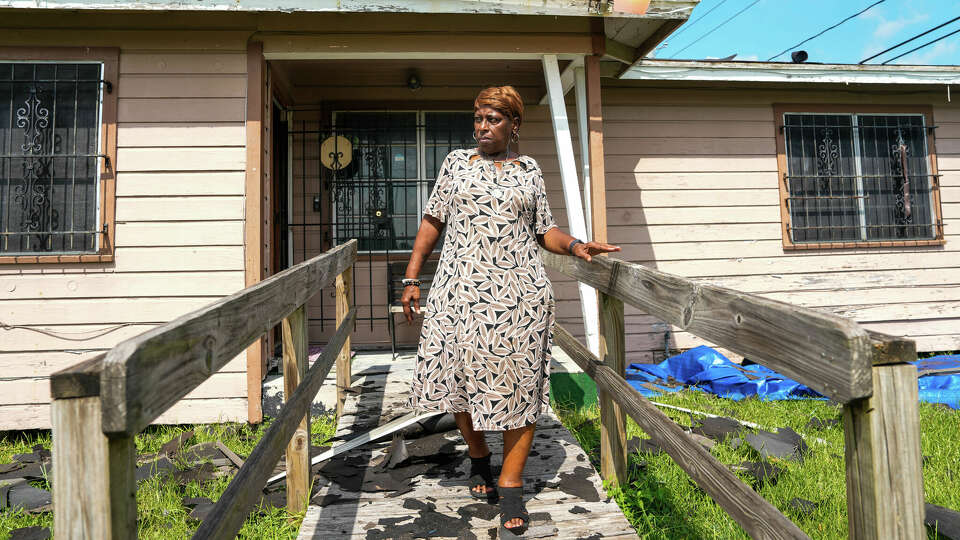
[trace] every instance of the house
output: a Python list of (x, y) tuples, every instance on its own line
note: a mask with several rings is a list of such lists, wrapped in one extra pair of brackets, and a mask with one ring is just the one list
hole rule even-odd
[[(697, 0), (602, 1), (588, 0), (452, 0), (385, 3), (350, 1), (233, 2), (100, 0), (33, 4), (0, 0), (0, 343), (0, 430), (49, 427), (49, 374), (266, 277), (350, 237), (360, 237), (361, 257), (354, 271), (354, 298), (359, 311), (353, 342), (357, 347), (387, 345), (386, 262), (404, 260), (440, 156), (470, 140), (472, 99), (487, 84), (515, 84), (530, 104), (530, 140), (545, 139), (551, 116), (539, 102), (548, 93), (542, 65), (551, 65), (557, 93), (574, 85), (570, 64), (588, 62), (589, 77), (599, 86), (600, 60), (625, 65), (648, 52), (688, 17)], [(266, 338), (235, 359), (159, 419), (163, 423), (261, 419), (261, 382), (273, 344)], [(309, 306), (311, 339), (321, 345), (332, 330), (333, 300), (321, 294)], [(419, 329), (400, 323), (400, 342), (414, 341)]]
[[(351, 341), (355, 348), (389, 348), (386, 264), (406, 261), (439, 163), (450, 149), (471, 145), (472, 97), (488, 84), (513, 84), (527, 100), (520, 149), (536, 158), (544, 170), (552, 212), (564, 229), (586, 236), (585, 226), (624, 248), (617, 256), (670, 272), (852, 317), (874, 329), (915, 338), (921, 351), (960, 349), (957, 255), (952, 249), (950, 225), (960, 219), (960, 119), (949, 93), (960, 72), (954, 67), (663, 61), (642, 58), (687, 18), (697, 1), (667, 0), (644, 2), (465, 0), (388, 4), (292, 0), (284, 5), (242, 0), (223, 7), (196, 0), (150, 4), (125, 0), (46, 2), (44, 9), (22, 9), (19, 2), (0, 0), (0, 127), (0, 194), (0, 429), (49, 428), (47, 375), (354, 237), (361, 241), (353, 292), (359, 319)], [(269, 337), (252, 347), (159, 419), (163, 422), (260, 421), (260, 384), (272, 346)], [(700, 341), (627, 306), (627, 361), (651, 361)], [(560, 323), (590, 343), (596, 328), (589, 292), (553, 272)], [(322, 345), (334, 329), (334, 298), (320, 294), (309, 305), (311, 341)], [(414, 346), (420, 327), (397, 323), (397, 340)]]

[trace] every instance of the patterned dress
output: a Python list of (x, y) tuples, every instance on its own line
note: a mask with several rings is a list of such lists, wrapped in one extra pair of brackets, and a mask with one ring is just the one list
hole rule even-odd
[(452, 151), (444, 161), (424, 212), (445, 222), (444, 241), (437, 271), (423, 308), (424, 315), (410, 400), (413, 409), (471, 413), (475, 430), (498, 431), (522, 427), (535, 422), (548, 401), (551, 341), (555, 312), (555, 301), (552, 285), (545, 272), (536, 237), (557, 226), (548, 206), (541, 170), (535, 160), (525, 155), (497, 166), (473, 149)]

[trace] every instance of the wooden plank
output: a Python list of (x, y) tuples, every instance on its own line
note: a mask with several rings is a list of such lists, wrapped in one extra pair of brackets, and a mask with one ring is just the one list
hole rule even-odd
[[(50, 378), (50, 395), (54, 400), (70, 398), (77, 398), (95, 396), (100, 396), (100, 374), (102, 370), (102, 364), (106, 353), (101, 353), (85, 361), (53, 374)], [(56, 414), (56, 406), (53, 413)]]
[(608, 189), (614, 190), (639, 188), (653, 190), (678, 191), (696, 191), (714, 189), (727, 189), (731, 190), (748, 189), (768, 189), (776, 186), (778, 181), (776, 171), (736, 172), (724, 171), (706, 172), (661, 171), (659, 172), (607, 172)]
[[(632, 226), (649, 225), (702, 224), (753, 223), (779, 223), (779, 206), (721, 206), (710, 207), (648, 208), (608, 208), (607, 213), (607, 220), (610, 225), (628, 225)], [(559, 221), (567, 221), (567, 212), (561, 203), (562, 199), (554, 199), (550, 204), (554, 217)]]
[(906, 249), (903, 254), (893, 253), (866, 253), (862, 252), (829, 254), (822, 252), (814, 254), (806, 253), (790, 256), (752, 258), (740, 260), (736, 259), (691, 260), (669, 261), (654, 261), (658, 269), (664, 272), (698, 278), (755, 275), (768, 275), (774, 268), (779, 275), (790, 274), (879, 270), (942, 268), (950, 269), (955, 268), (952, 253), (910, 250), (911, 256), (905, 256)]
[(846, 404), (843, 409), (848, 519), (850, 539), (910, 539), (927, 537), (923, 522), (924, 498), (922, 479), (917, 378), (916, 368), (908, 364), (873, 366), (873, 396)]
[(606, 189), (604, 125), (603, 124), (599, 57), (595, 55), (586, 55), (584, 59), (584, 70), (586, 89), (586, 99), (588, 126), (588, 146), (590, 169), (590, 179), (591, 230), (592, 236), (591, 240), (604, 243), (608, 241), (608, 233), (607, 229), (608, 217)]
[[(266, 80), (266, 65), (263, 56), (262, 42), (250, 40), (248, 44), (245, 59), (245, 71), (247, 75), (247, 100), (245, 114), (246, 142), (244, 188), (244, 235), (245, 241), (243, 261), (246, 287), (252, 286), (266, 277), (263, 271), (263, 263), (265, 259), (263, 237), (263, 199), (265, 195), (263, 188), (263, 129), (266, 124), (263, 117), (266, 101), (264, 87)], [(265, 340), (259, 338), (247, 347), (247, 359), (248, 387), (260, 389), (264, 371), (263, 367), (269, 354)], [(262, 420), (262, 397), (258, 389), (249, 401), (249, 421), (256, 424)]]
[[(613, 399), (612, 395), (604, 389), (598, 389), (601, 427), (600, 437), (601, 447), (601, 474), (604, 479), (618, 486), (625, 484), (627, 478), (626, 419), (621, 408)], [(624, 325), (623, 302), (615, 297), (600, 292), (598, 296), (599, 306), (600, 352), (604, 364), (615, 373), (624, 376), (626, 366), (625, 361)]]
[(12, 300), (0, 304), (0, 313), (4, 322), (11, 325), (34, 324), (38, 321), (44, 321), (48, 325), (81, 324), (157, 323), (168, 321), (209, 303), (212, 298), (154, 298), (68, 299), (43, 301), (25, 300)]
[(245, 143), (244, 123), (240, 122), (162, 122), (164, 123), (123, 123), (118, 126), (118, 147), (124, 148), (147, 147), (165, 147), (169, 148), (239, 146)]
[(246, 55), (242, 52), (189, 52), (165, 51), (163, 52), (125, 52), (121, 55), (120, 64), (120, 73), (125, 76), (132, 74), (145, 74), (149, 75), (162, 74), (247, 74)]
[[(286, 479), (287, 508), (290, 513), (295, 514), (303, 511), (310, 497), (311, 480), (310, 469), (311, 465), (310, 442), (310, 408), (308, 407), (298, 426), (286, 447), (285, 460), (287, 474)], [(289, 402), (301, 381), (306, 378), (308, 367), (307, 351), (309, 339), (305, 309), (302, 305), (282, 321), (284, 400)]]
[(651, 404), (619, 375), (600, 361), (562, 327), (555, 326), (556, 343), (597, 383), (598, 388), (604, 388), (653, 440), (661, 448), (723, 509), (754, 538), (809, 538), (800, 529), (773, 506), (745, 484), (667, 416)]
[[(11, 405), (21, 403), (48, 403), (51, 398), (51, 384), (48, 377), (23, 377), (21, 378), (5, 378), (0, 381), (0, 405)], [(206, 381), (184, 396), (184, 399), (224, 398), (241, 397), (246, 397), (246, 373), (242, 372), (225, 373), (219, 372), (214, 374)], [(99, 377), (100, 371), (88, 372), (87, 377)], [(85, 391), (80, 388), (74, 385), (75, 391)], [(82, 388), (92, 389), (91, 384)]]
[(118, 248), (114, 270), (118, 272), (156, 272), (189, 271), (237, 271), (242, 269), (245, 250), (238, 246), (198, 246), (178, 247), (136, 247)]
[[(212, 171), (242, 171), (245, 166), (245, 149), (241, 146), (202, 148), (184, 147), (173, 150), (165, 148), (119, 148), (118, 153), (118, 163), (122, 172)], [(171, 159), (171, 154), (175, 154), (175, 159)]]
[[(346, 394), (345, 389), (351, 387), (352, 376), (350, 341), (350, 336), (347, 336), (343, 348), (337, 356), (336, 368), (337, 378), (336, 382), (337, 388), (337, 411), (338, 415), (342, 413)], [(347, 267), (336, 279), (336, 320), (338, 328), (353, 305), (352, 299), (353, 271), (352, 267)]]
[(101, 383), (104, 403), (104, 432), (136, 434), (155, 418), (268, 331), (354, 262), (358, 242), (352, 240), (325, 253), (273, 276), (259, 283), (120, 344), (110, 351), (106, 359)]
[(262, 489), (302, 418), (309, 409), (316, 394), (327, 375), (352, 328), (357, 309), (353, 307), (345, 317), (333, 339), (329, 342), (290, 398), (222, 495), (213, 509), (194, 534), (193, 539), (224, 539), (234, 537), (241, 527), (251, 509), (261, 496)]
[(190, 222), (213, 221), (240, 221), (244, 219), (244, 198), (237, 196), (211, 196), (207, 197), (181, 196), (165, 197), (151, 196), (149, 197), (124, 197), (118, 199), (118, 221), (133, 222), (156, 222), (181, 221)]
[(141, 196), (181, 196), (214, 195), (226, 196), (231, 195), (244, 196), (244, 179), (245, 173), (239, 171), (229, 172), (203, 172), (123, 172), (118, 174), (117, 194), (124, 197)]
[(7, 431), (14, 430), (21, 431), (27, 429), (51, 429), (51, 407), (49, 403), (43, 404), (21, 404), (0, 406), (0, 430)]
[[(841, 403), (871, 395), (870, 364), (873, 354), (867, 333), (853, 322), (830, 315), (723, 288), (697, 284), (687, 279), (608, 257), (597, 257), (590, 263), (571, 257), (566, 257), (540, 250), (547, 266), (573, 277), (663, 320), (759, 362)], [(816, 336), (815, 346), (811, 346), (811, 336)], [(777, 336), (775, 344), (770, 336)]]
[(221, 397), (210, 399), (182, 399), (155, 419), (151, 424), (183, 424), (206, 423), (241, 422), (247, 421), (248, 400), (246, 396), (241, 397)]
[[(652, 156), (639, 160), (634, 156), (611, 156), (605, 160), (606, 169), (610, 173), (668, 173), (675, 172), (698, 173), (732, 172), (745, 173), (768, 172), (776, 173), (776, 160), (774, 156), (746, 156), (735, 159), (728, 159), (724, 156)], [(555, 156), (542, 156), (538, 160), (544, 174), (556, 174), (559, 169)]]
[(136, 537), (136, 510), (134, 468), (135, 448), (132, 438), (108, 439), (101, 431), (101, 409), (99, 397), (91, 396), (79, 398), (54, 400), (52, 406), (52, 452), (55, 463), (52, 481), (58, 488), (53, 490), (54, 524), (60, 536), (71, 538), (127, 539)]
[[(757, 155), (765, 156), (776, 152), (772, 127), (768, 136), (762, 137), (656, 137), (656, 131), (640, 131), (641, 126), (633, 125), (631, 133), (613, 137), (606, 129), (604, 147), (606, 156), (633, 156), (641, 158), (648, 156), (675, 155), (726, 155), (737, 158), (744, 156)], [(524, 143), (523, 151), (538, 156), (550, 154), (549, 140), (533, 139), (527, 138)]]
[(873, 365), (905, 363), (917, 359), (917, 346), (915, 341), (901, 337), (893, 336), (870, 330), (867, 330), (869, 336), (874, 350), (874, 355), (872, 361)]
[(126, 247), (209, 246), (232, 246), (243, 245), (243, 222), (239, 221), (193, 221), (142, 223), (129, 222), (117, 224), (116, 245)]
[[(776, 188), (748, 188), (726, 189), (705, 188), (694, 190), (685, 189), (671, 190), (662, 190), (633, 187), (622, 189), (611, 189), (608, 185), (608, 208), (638, 208), (715, 207), (725, 205), (738, 206), (770, 206), (779, 204), (779, 194)], [(697, 237), (687, 237), (686, 240), (704, 240), (709, 238)], [(560, 195), (548, 189), (548, 197)]]
[[(197, 296), (222, 296), (234, 292), (243, 287), (242, 271), (196, 271), (190, 272), (120, 273), (98, 274), (33, 274), (21, 276), (0, 276), (0, 290), (7, 290), (4, 300), (49, 300), (69, 298), (119, 298)], [(0, 350), (16, 345), (21, 346), (17, 339), (5, 340)], [(85, 348), (98, 348), (91, 345), (85, 340)], [(165, 225), (158, 228), (163, 230)]]
[(244, 120), (245, 98), (133, 98), (118, 99), (118, 121), (126, 123), (168, 122), (240, 122)]
[(123, 98), (245, 98), (246, 82), (245, 74), (225, 74), (199, 73), (187, 75), (179, 74), (123, 74), (118, 85), (118, 97)]

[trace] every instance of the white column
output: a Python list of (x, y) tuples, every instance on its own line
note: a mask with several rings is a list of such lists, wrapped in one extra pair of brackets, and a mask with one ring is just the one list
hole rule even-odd
[[(556, 55), (544, 55), (542, 61), (549, 99), (554, 136), (560, 168), (564, 198), (568, 219), (568, 227), (571, 235), (584, 240), (589, 239), (580, 195), (578, 177), (565, 102)], [(595, 289), (583, 283), (579, 283), (582, 315), (588, 349), (599, 356), (598, 319), (598, 301)], [(584, 161), (589, 161), (588, 154), (584, 154)]]
[(583, 200), (585, 212), (585, 220), (588, 239), (593, 239), (592, 228), (590, 189), (589, 131), (586, 100), (586, 93), (585, 70), (583, 66), (574, 67), (576, 105), (578, 126), (578, 136), (580, 143), (580, 152), (582, 168), (582, 180)]

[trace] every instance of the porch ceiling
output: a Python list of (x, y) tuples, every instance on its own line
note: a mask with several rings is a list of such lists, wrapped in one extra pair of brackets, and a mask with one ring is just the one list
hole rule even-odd
[[(537, 103), (546, 90), (541, 62), (536, 60), (322, 60), (276, 60), (269, 63), (294, 105), (309, 105), (324, 102), (390, 102), (462, 102), (471, 103), (479, 90), (490, 85), (513, 85), (528, 104)], [(411, 74), (416, 74), (423, 86), (413, 91), (406, 85)]]

